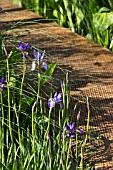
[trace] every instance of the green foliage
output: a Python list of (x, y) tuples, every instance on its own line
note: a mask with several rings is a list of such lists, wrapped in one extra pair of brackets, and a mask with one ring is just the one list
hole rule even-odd
[(41, 86), (45, 84), (47, 81), (48, 83), (48, 81), (51, 77), (56, 67), (56, 63), (53, 63), (49, 65), (49, 69), (44, 73), (43, 78), (41, 82)]
[(72, 31), (82, 35), (107, 48), (112, 49), (113, 39), (112, 35), (113, 29), (113, 4), (112, 0), (104, 0), (100, 1), (96, 0), (84, 0), (86, 1), (80, 0), (48, 0), (44, 1), (40, 0), (23, 0), (21, 4), (25, 7), (23, 8), (31, 9), (38, 13), (39, 14), (44, 15), (44, 17), (52, 20), (55, 21), (62, 26), (70, 28)]
[(105, 31), (106, 30), (112, 25), (113, 25), (113, 11), (112, 11), (108, 8), (102, 7), (98, 12), (93, 15), (93, 23), (96, 29), (100, 31), (101, 32)]

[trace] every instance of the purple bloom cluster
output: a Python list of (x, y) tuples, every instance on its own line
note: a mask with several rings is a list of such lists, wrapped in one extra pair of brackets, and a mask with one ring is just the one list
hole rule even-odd
[(28, 52), (26, 51), (28, 48), (32, 48), (30, 44), (28, 43), (27, 42), (24, 46), (23, 42), (20, 42), (19, 46), (18, 47), (22, 52), (23, 53), (23, 57), (26, 59), (28, 56)]
[[(42, 65), (45, 70), (48, 70), (48, 65), (44, 62), (43, 62), (45, 51), (41, 54), (38, 50), (37, 52), (34, 48), (33, 53), (33, 54), (35, 58), (35, 60), (33, 60), (31, 69), (33, 72), (36, 68), (36, 65), (37, 63)], [(18, 46), (18, 48), (22, 51), (23, 57), (24, 58), (26, 59), (28, 56), (27, 48), (28, 50), (29, 48), (32, 49), (33, 47), (28, 43), (24, 44), (23, 42), (20, 42)]]
[(66, 130), (70, 130), (68, 131), (73, 132), (75, 128), (75, 122), (71, 123), (73, 124), (67, 124), (66, 126)]
[(36, 60), (35, 62), (35, 59), (32, 63), (32, 68), (31, 69), (33, 72), (36, 68), (36, 62), (39, 64), (41, 64), (45, 70), (48, 70), (48, 65), (44, 62), (43, 61), (44, 56), (45, 52), (45, 51), (41, 54), (38, 50), (37, 52), (34, 48), (33, 53)]
[(0, 12), (2, 12), (2, 8), (0, 6)]
[[(76, 135), (75, 130), (75, 122), (71, 123), (73, 124), (67, 124), (66, 127), (66, 136), (71, 138), (75, 137), (75, 133)], [(77, 129), (78, 133), (80, 133), (81, 135), (82, 131), (81, 129)]]
[(57, 91), (54, 95), (54, 97), (49, 99), (48, 102), (48, 107), (51, 108), (55, 107), (55, 104), (61, 102), (62, 100), (61, 101), (62, 93), (57, 94)]
[(0, 87), (3, 91), (4, 87), (4, 83), (6, 82), (4, 77), (3, 76), (0, 80)]
[(19, 46), (17, 47), (19, 48), (24, 52), (25, 51), (29, 48), (31, 48), (31, 45), (28, 43), (27, 42), (24, 46), (23, 42), (20, 42)]

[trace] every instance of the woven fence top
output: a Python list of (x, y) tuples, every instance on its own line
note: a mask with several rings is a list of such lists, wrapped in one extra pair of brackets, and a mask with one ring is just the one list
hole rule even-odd
[[(31, 43), (34, 46), (38, 48), (45, 49), (47, 53), (52, 61), (56, 61), (60, 67), (64, 69), (69, 71), (69, 77), (73, 83), (71, 94), (74, 96), (89, 96), (89, 100), (91, 107), (91, 118), (90, 129), (103, 138), (100, 141), (94, 144), (98, 146), (98, 151), (96, 154), (92, 154), (91, 160), (96, 160), (96, 169), (113, 169), (113, 107), (113, 53), (107, 49), (102, 47), (79, 35), (75, 33), (73, 33), (68, 29), (62, 27), (32, 12), (33, 11), (24, 10), (17, 5), (13, 4), (9, 0), (5, 0), (0, 3), (0, 7), (3, 7), (4, 12), (0, 14), (0, 30), (5, 31), (7, 30), (7, 36), (13, 36), (14, 40), (18, 40)], [(81, 112), (85, 113), (83, 108), (80, 104)], [(14, 31), (10, 31), (11, 28)], [(18, 33), (18, 37), (16, 36)]]

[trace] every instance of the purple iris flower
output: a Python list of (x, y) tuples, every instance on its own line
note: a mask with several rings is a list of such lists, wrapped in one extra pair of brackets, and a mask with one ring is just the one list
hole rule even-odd
[(54, 98), (50, 98), (48, 101), (48, 106), (49, 108), (53, 108), (55, 105), (57, 103), (63, 101), (61, 100), (62, 94), (63, 93), (59, 93), (57, 96), (57, 91), (54, 95)]
[(24, 52), (25, 51), (29, 48), (31, 48), (31, 45), (28, 43), (27, 42), (24, 46), (23, 42), (20, 42), (19, 46), (17, 47), (20, 49)]
[(80, 134), (84, 131), (82, 129), (79, 129), (77, 130)]
[(55, 103), (60, 102), (61, 102), (62, 93), (59, 93), (57, 96), (57, 91), (54, 95), (54, 99)]
[(0, 12), (2, 12), (2, 8), (0, 6)]
[(34, 48), (33, 53), (37, 61), (38, 62), (42, 62), (43, 60), (43, 56), (44, 58), (45, 51), (41, 54), (38, 50), (37, 52)]
[[(73, 124), (67, 124), (66, 127), (66, 136), (71, 138), (75, 137), (75, 133), (76, 135), (75, 130), (75, 122), (71, 123)], [(77, 132), (81, 134), (82, 132), (82, 130), (81, 129), (77, 129)]]
[(36, 62), (34, 61), (33, 60), (32, 65), (31, 71), (34, 71), (36, 67)]
[(69, 130), (70, 132), (74, 131), (75, 127), (75, 122), (71, 123), (73, 124), (67, 124), (66, 126), (66, 130)]
[(60, 107), (63, 111), (64, 107), (64, 104), (62, 103), (60, 103)]
[(23, 42), (20, 42), (19, 46), (18, 47), (22, 52), (23, 53), (23, 57), (26, 59), (28, 56), (28, 52), (25, 51), (29, 48), (32, 48), (30, 44), (28, 43), (27, 42), (24, 46)]
[(48, 70), (48, 65), (44, 62), (42, 62), (42, 66), (43, 66), (45, 70)]
[(3, 76), (0, 80), (0, 86), (3, 91), (4, 88), (5, 78)]
[(32, 64), (32, 66), (31, 70), (34, 71), (36, 67), (36, 62), (39, 63), (41, 63), (44, 69), (47, 70), (48, 70), (48, 65), (44, 62), (43, 61), (44, 56), (45, 52), (45, 51), (41, 54), (38, 50), (37, 52), (34, 48), (33, 53), (35, 57), (36, 61), (37, 62), (33, 61)]

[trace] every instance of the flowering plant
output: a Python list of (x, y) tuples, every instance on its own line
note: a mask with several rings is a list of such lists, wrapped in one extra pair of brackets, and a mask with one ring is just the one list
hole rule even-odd
[[(70, 105), (70, 93), (68, 81), (68, 73), (66, 73), (66, 77), (64, 81), (60, 80), (61, 84), (61, 87), (50, 88), (53, 87), (50, 81), (57, 66), (56, 63), (50, 63), (49, 65), (45, 55), (45, 51), (41, 52), (37, 49), (32, 46), (29, 42), (25, 43), (21, 41), (18, 46), (14, 46), (8, 54), (7, 50), (7, 46), (3, 40), (2, 33), (0, 33), (0, 56), (1, 60), (0, 62), (1, 66), (0, 75), (0, 106), (1, 104), (0, 113), (1, 120), (0, 123), (0, 141), (1, 139), (0, 148), (1, 168), (12, 169), (16, 170), (19, 169), (32, 169), (36, 170), (47, 169), (61, 169), (70, 170), (73, 160), (76, 164), (76, 170), (79, 166), (83, 170), (84, 166), (84, 156), (86, 143), (88, 139), (88, 135), (90, 112), (88, 100), (88, 97), (86, 101), (88, 110), (88, 116), (86, 133), (85, 140), (78, 142), (79, 135), (82, 135), (82, 130), (78, 124), (80, 120), (80, 115), (81, 114), (77, 115), (77, 120), (70, 124), (69, 114), (70, 110), (69, 103)], [(70, 146), (72, 142), (73, 139), (77, 147), (74, 153), (75, 157), (70, 154), (72, 150)], [(53, 91), (57, 91), (55, 89), (61, 88), (59, 93), (55, 92), (53, 96)], [(46, 93), (45, 87), (48, 87), (49, 94)], [(79, 164), (79, 155), (81, 155), (81, 161)], [(60, 105), (60, 108), (57, 108), (56, 105)], [(64, 137), (61, 136), (64, 131)], [(0, 8), (0, 12), (2, 12), (2, 8)], [(42, 94), (46, 94), (46, 98), (46, 100), (44, 95)], [(53, 81), (56, 81), (54, 77)]]

